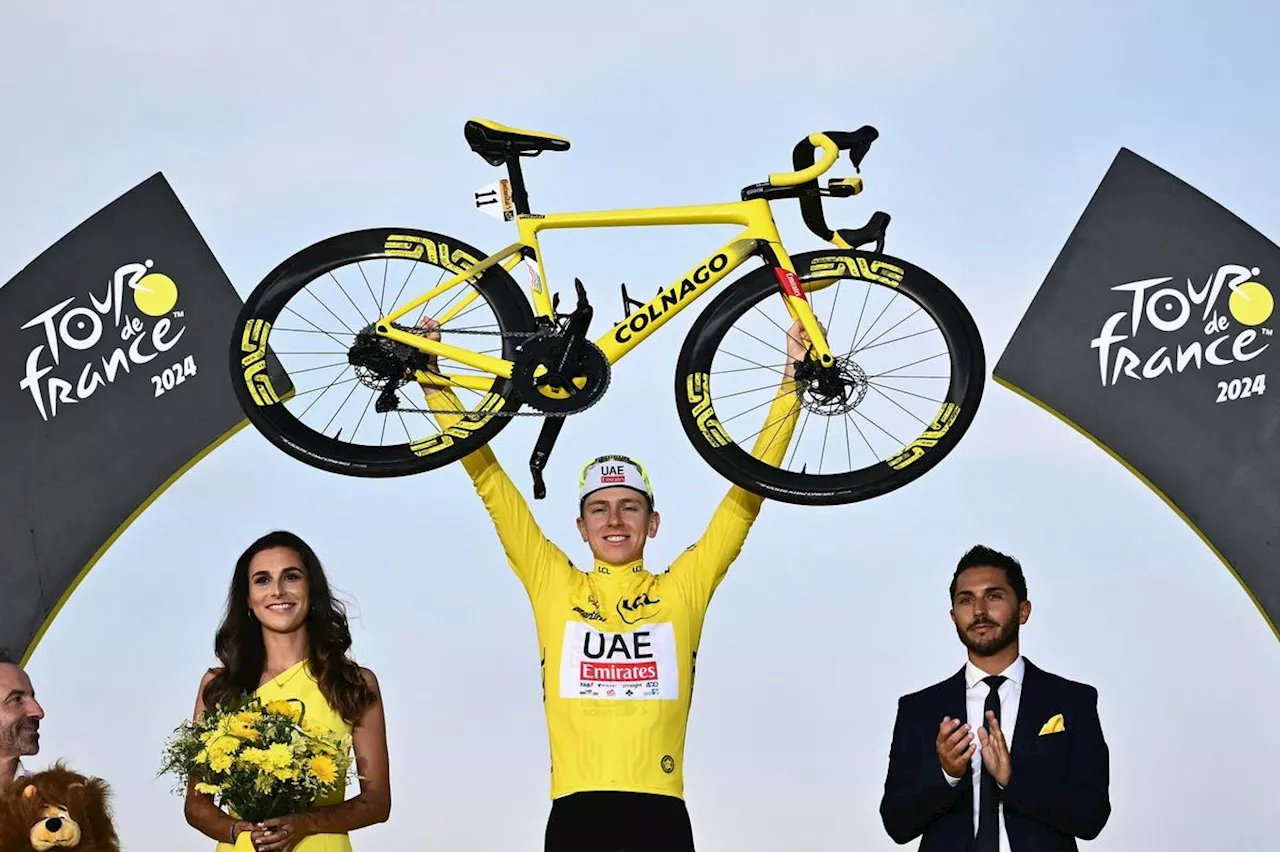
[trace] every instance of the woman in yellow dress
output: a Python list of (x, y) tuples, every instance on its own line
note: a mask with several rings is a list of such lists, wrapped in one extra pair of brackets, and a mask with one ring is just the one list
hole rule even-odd
[(304, 702), (306, 718), (323, 725), (339, 736), (351, 736), (360, 791), (348, 800), (342, 790), (302, 812), (257, 823), (234, 819), (217, 806), (212, 796), (188, 788), (184, 811), (188, 824), (217, 842), (216, 852), (251, 848), (260, 852), (353, 852), (348, 832), (388, 820), (390, 809), (389, 765), (380, 688), (374, 674), (346, 656), (352, 642), (344, 608), (332, 595), (321, 563), (309, 545), (292, 533), (277, 530), (255, 541), (237, 560), (225, 614), (215, 638), (215, 651), (223, 666), (209, 670), (200, 681), (194, 714), (197, 719), (205, 710), (253, 692), (265, 701), (295, 699)]

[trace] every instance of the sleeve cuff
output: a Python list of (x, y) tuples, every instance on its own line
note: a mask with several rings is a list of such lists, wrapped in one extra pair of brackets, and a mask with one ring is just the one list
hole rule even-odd
[(956, 777), (951, 776), (944, 768), (943, 772), (943, 776), (947, 781), (950, 786), (955, 787), (959, 783), (961, 779)]

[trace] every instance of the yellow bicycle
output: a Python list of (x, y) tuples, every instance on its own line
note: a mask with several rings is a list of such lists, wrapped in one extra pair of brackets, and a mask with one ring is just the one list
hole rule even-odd
[[(800, 504), (836, 504), (868, 499), (917, 479), (951, 452), (966, 431), (982, 398), (986, 364), (980, 334), (962, 301), (931, 273), (882, 252), (889, 215), (877, 211), (861, 229), (832, 229), (825, 223), (822, 198), (855, 196), (863, 189), (860, 176), (818, 181), (846, 150), (856, 172), (878, 133), (874, 128), (811, 134), (795, 146), (793, 169), (742, 189), (740, 201), (718, 204), (574, 213), (532, 213), (520, 159), (570, 148), (565, 138), (473, 119), (465, 124), (465, 140), (490, 166), (506, 166), (509, 176), (476, 195), (476, 206), (516, 225), (517, 241), (490, 255), (446, 234), (411, 228), (376, 228), (342, 234), (304, 248), (272, 270), (245, 301), (229, 347), (233, 385), (247, 417), (266, 438), (294, 458), (323, 470), (363, 477), (407, 475), (440, 468), (483, 446), (518, 415), (545, 418), (530, 463), (536, 497), (545, 495), (541, 473), (566, 417), (596, 404), (610, 384), (611, 367), (752, 257), (761, 263), (721, 291), (691, 326), (675, 367), (675, 401), (684, 433), (707, 463), (730, 481), (768, 498)], [(741, 225), (742, 231), (648, 301), (637, 301), (622, 287), (624, 317), (592, 341), (587, 335), (594, 311), (582, 282), (575, 280), (577, 306), (565, 314), (548, 286), (538, 236), (544, 230), (713, 224)], [(789, 456), (776, 466), (755, 459), (747, 449), (760, 430), (742, 416), (768, 406), (786, 365), (785, 333), (797, 319), (808, 334), (808, 358), (795, 366), (805, 412)], [(835, 248), (790, 256), (782, 244), (769, 203), (797, 198), (807, 227)], [(442, 431), (415, 382), (449, 385), (467, 409), (462, 420)], [(418, 326), (427, 315), (439, 323), (440, 340), (428, 339)], [(531, 280), (528, 299), (510, 273), (522, 264)], [(420, 293), (401, 301), (411, 283)]]

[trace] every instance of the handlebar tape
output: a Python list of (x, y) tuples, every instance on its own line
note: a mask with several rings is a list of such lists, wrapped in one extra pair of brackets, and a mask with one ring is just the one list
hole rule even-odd
[[(834, 142), (841, 151), (848, 151), (852, 163), (857, 169), (879, 134), (874, 127), (866, 125), (855, 131), (825, 131), (826, 135)], [(821, 198), (817, 196), (802, 196), (799, 200), (803, 220), (808, 228), (821, 239), (829, 241), (834, 233), (825, 221)], [(817, 148), (805, 137), (793, 148), (792, 159), (794, 170), (801, 171), (815, 165)], [(807, 183), (814, 186), (818, 185), (816, 179)]]

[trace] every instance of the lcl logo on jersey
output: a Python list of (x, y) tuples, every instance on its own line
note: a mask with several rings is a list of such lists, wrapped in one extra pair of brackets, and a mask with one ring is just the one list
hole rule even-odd
[(619, 600), (616, 607), (619, 617), (627, 624), (634, 624), (657, 615), (659, 610), (649, 608), (656, 607), (661, 603), (661, 599), (651, 599), (646, 593), (630, 598), (624, 598)]

